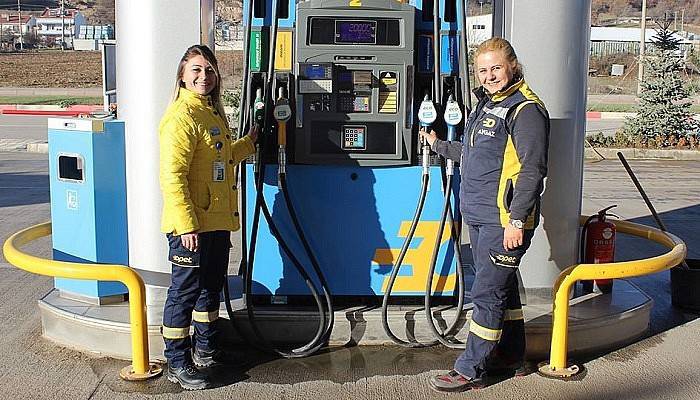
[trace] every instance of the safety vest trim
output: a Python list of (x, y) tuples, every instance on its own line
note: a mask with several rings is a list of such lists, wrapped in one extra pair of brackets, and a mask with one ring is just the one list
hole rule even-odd
[(470, 324), (469, 332), (472, 333), (481, 338), (488, 341), (496, 341), (500, 340), (502, 333), (502, 329), (492, 329), (484, 327), (480, 325), (471, 319)]
[(194, 322), (209, 323), (214, 321), (219, 318), (219, 310), (211, 311), (198, 311), (194, 310), (192, 314), (192, 318)]
[(176, 340), (177, 339), (184, 339), (189, 336), (190, 326), (184, 327), (168, 327), (163, 325), (161, 329), (163, 338), (166, 339)]

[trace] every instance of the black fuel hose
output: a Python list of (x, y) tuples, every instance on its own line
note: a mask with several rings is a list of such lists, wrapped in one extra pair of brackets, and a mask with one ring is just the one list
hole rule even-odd
[[(464, 300), (464, 286), (463, 271), (461, 265), (459, 253), (455, 252), (455, 257), (457, 258), (456, 275), (458, 291), (458, 297), (457, 312), (454, 322), (441, 333), (438, 331), (432, 316), (431, 307), (431, 301), (433, 277), (435, 270), (442, 236), (447, 218), (450, 208), (450, 197), (452, 181), (452, 175), (447, 175), (445, 185), (445, 195), (443, 204), (443, 208), (435, 243), (431, 257), (431, 260), (426, 283), (424, 302), (425, 315), (430, 329), (437, 340), (444, 345), (450, 348), (463, 349), (466, 344), (458, 342), (448, 340), (451, 334), (458, 325), (463, 308)], [(456, 237), (452, 240), (459, 246), (459, 239)]]
[[(260, 203), (260, 207), (272, 234), (275, 238), (282, 249), (289, 258), (302, 277), (309, 288), (316, 303), (319, 313), (319, 326), (313, 339), (303, 346), (289, 351), (285, 351), (274, 348), (265, 338), (255, 322), (255, 315), (253, 311), (252, 294), (252, 256), (251, 259), (251, 268), (248, 268), (245, 283), (246, 306), (250, 324), (257, 338), (259, 338), (271, 352), (275, 353), (285, 358), (294, 358), (305, 357), (314, 353), (324, 345), (323, 337), (326, 328), (324, 307), (319, 297), (318, 292), (309, 275), (287, 245), (276, 226), (272, 218), (264, 198)], [(257, 238), (257, 227), (254, 227), (254, 235), (251, 241), (251, 249), (254, 248), (254, 242)], [(259, 187), (259, 196), (261, 191)]]
[[(272, 17), (273, 23), (270, 33), (270, 54), (264, 94), (265, 104), (265, 116), (262, 128), (259, 149), (258, 166), (259, 172), (255, 178), (256, 188), (256, 199), (251, 238), (251, 243), (247, 259), (243, 256), (241, 265), (245, 270), (244, 288), (243, 293), (245, 298), (248, 317), (251, 328), (259, 340), (264, 343), (265, 347), (255, 346), (286, 358), (295, 358), (308, 356), (324, 345), (323, 337), (325, 333), (325, 312), (315, 287), (309, 276), (283, 240), (273, 221), (266, 204), (263, 193), (265, 166), (264, 159), (264, 149), (271, 116), (271, 95), (274, 70), (274, 60), (278, 22), (277, 15), (277, 0), (272, 2)], [(303, 278), (310, 290), (319, 310), (319, 327), (313, 339), (305, 345), (290, 351), (279, 350), (265, 339), (255, 321), (254, 305), (252, 299), (252, 280), (256, 242), (261, 209), (265, 217), (271, 232)], [(226, 308), (233, 324), (233, 315), (230, 303), (230, 296), (227, 296)], [(249, 37), (246, 39), (248, 52), (250, 47)], [(228, 282), (226, 282), (225, 295), (228, 294)], [(248, 9), (250, 18), (252, 4)], [(242, 240), (246, 241), (246, 236), (242, 235)], [(236, 327), (237, 332), (241, 335), (241, 331)], [(254, 341), (246, 340), (254, 345)], [(243, 191), (247, 190), (244, 186)]]
[(314, 270), (319, 280), (323, 294), (326, 299), (326, 305), (328, 313), (328, 324), (322, 337), (324, 342), (330, 337), (334, 323), (334, 310), (329, 286), (321, 270), (319, 262), (310, 246), (299, 221), (289, 193), (286, 176), (286, 173), (280, 173), (278, 178), (280, 187), (287, 209), (296, 231)]
[(424, 204), (427, 194), (429, 179), (429, 174), (423, 174), (419, 198), (413, 218), (407, 235), (404, 241), (396, 261), (392, 267), (392, 271), (384, 292), (381, 311), (382, 313), (382, 324), (385, 334), (396, 344), (404, 347), (415, 348), (426, 347), (435, 345), (439, 342), (435, 341), (427, 343), (422, 343), (405, 341), (399, 338), (392, 332), (388, 322), (388, 302), (399, 271), (401, 267), (409, 246), (412, 240), (423, 210)]

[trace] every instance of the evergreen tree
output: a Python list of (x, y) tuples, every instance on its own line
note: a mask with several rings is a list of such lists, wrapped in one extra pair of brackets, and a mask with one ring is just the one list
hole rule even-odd
[(679, 40), (672, 35), (676, 32), (669, 29), (671, 21), (665, 21), (657, 24), (656, 34), (653, 38), (653, 45), (651, 50), (644, 59), (645, 72), (638, 105), (636, 109), (637, 117), (629, 118), (625, 121), (624, 132), (635, 137), (636, 141), (642, 144), (659, 147), (675, 146), (680, 141), (686, 142), (688, 135), (697, 135), (698, 124), (691, 118), (690, 104), (687, 100), (688, 94), (684, 88), (681, 78), (681, 71), (683, 67), (683, 61), (679, 54)]

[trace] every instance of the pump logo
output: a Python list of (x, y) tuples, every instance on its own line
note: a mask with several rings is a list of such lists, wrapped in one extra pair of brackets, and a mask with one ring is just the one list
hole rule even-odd
[(482, 126), (486, 128), (490, 128), (494, 127), (496, 123), (495, 119), (491, 118), (487, 118), (483, 120)]
[[(412, 243), (420, 243), (417, 247), (411, 248), (407, 251), (399, 274), (396, 279), (393, 292), (397, 293), (401, 292), (408, 293), (419, 293), (425, 291), (425, 287), (430, 265), (432, 253), (439, 226), (439, 221), (423, 221), (418, 223)], [(455, 272), (448, 275), (442, 275), (434, 273), (432, 288), (433, 292), (451, 293), (455, 287)], [(384, 249), (380, 248), (375, 251), (373, 261), (382, 266), (392, 266), (398, 257), (401, 249)], [(440, 244), (441, 248), (450, 242), (451, 235), (450, 227), (446, 226), (443, 231)], [(397, 237), (405, 237), (408, 233), (411, 221), (402, 221)], [(386, 274), (382, 284), (382, 291), (386, 292), (390, 274)], [(438, 263), (437, 272), (442, 269)]]

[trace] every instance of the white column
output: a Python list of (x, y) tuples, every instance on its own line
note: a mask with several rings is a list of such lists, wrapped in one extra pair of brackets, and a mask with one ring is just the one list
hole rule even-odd
[(579, 219), (581, 208), (583, 162), (583, 147), (585, 132), (585, 113), (590, 32), (590, 0), (551, 1), (547, 0), (504, 0), (503, 14), (497, 13), (494, 35), (498, 35), (500, 25), (502, 29), (502, 35), (512, 43), (520, 61), (524, 66), (525, 79), (546, 104), (551, 120), (551, 132), (549, 150), (549, 171), (542, 203), (542, 219), (530, 249), (523, 261), (520, 271), (524, 286), (531, 292), (539, 288), (545, 289), (539, 294), (549, 297), (549, 291), (560, 271), (577, 262)]
[(126, 141), (128, 229), (129, 233), (129, 265), (140, 272), (147, 286), (146, 301), (149, 306), (149, 314), (162, 311), (162, 306), (169, 281), (170, 265), (167, 261), (167, 242), (160, 230), (162, 200), (158, 182), (159, 165), (158, 123), (172, 97), (175, 85), (177, 66), (184, 52), (190, 45), (204, 43), (213, 48), (213, 0), (180, 0), (176, 2), (168, 0), (153, 0), (142, 2), (116, 0), (116, 36), (117, 40), (116, 59), (118, 118), (125, 121)]

